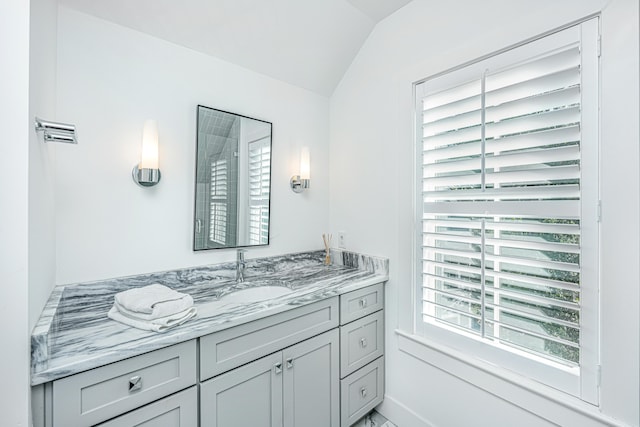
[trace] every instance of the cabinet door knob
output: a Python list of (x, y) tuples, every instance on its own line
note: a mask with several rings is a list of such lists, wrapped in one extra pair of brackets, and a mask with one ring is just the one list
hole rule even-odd
[(367, 391), (365, 387), (362, 387), (360, 390), (360, 394), (362, 398), (365, 398), (367, 394)]
[(293, 358), (288, 358), (286, 361), (286, 368), (289, 369), (293, 368)]
[(360, 344), (362, 348), (365, 348), (367, 346), (367, 342), (366, 337), (365, 339), (364, 337), (360, 339)]
[(367, 302), (366, 298), (363, 298), (359, 300), (359, 304), (360, 308), (365, 308), (367, 306)]
[(282, 371), (282, 363), (278, 363), (274, 365), (274, 370), (275, 374), (280, 374)]
[(132, 392), (141, 389), (142, 385), (142, 378), (139, 376), (134, 376), (129, 379), (129, 392)]

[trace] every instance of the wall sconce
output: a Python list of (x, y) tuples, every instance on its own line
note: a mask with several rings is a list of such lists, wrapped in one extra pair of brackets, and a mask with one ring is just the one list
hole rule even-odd
[(141, 162), (134, 167), (132, 172), (133, 180), (139, 185), (145, 187), (155, 186), (160, 181), (161, 175), (158, 164), (158, 137), (157, 122), (154, 120), (146, 120), (144, 124), (142, 146)]
[(310, 156), (308, 147), (302, 147), (300, 155), (300, 164), (299, 175), (295, 175), (291, 177), (290, 181), (290, 185), (292, 189), (295, 193), (300, 193), (309, 188), (310, 184)]

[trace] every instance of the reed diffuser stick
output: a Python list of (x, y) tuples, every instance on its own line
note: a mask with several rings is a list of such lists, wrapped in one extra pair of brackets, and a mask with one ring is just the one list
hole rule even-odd
[(324, 234), (323, 232), (322, 236), (325, 248), (325, 259), (324, 264), (326, 265), (331, 265), (330, 247), (332, 236), (332, 234)]

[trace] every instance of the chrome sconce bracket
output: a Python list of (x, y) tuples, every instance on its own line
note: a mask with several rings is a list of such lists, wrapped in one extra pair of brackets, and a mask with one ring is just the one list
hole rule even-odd
[(159, 169), (140, 168), (137, 164), (132, 171), (132, 176), (135, 183), (143, 187), (150, 187), (155, 185), (159, 182), (161, 178), (161, 174)]
[(299, 175), (293, 175), (290, 180), (290, 184), (292, 191), (296, 193), (300, 193), (309, 188), (310, 184), (310, 179), (301, 179)]

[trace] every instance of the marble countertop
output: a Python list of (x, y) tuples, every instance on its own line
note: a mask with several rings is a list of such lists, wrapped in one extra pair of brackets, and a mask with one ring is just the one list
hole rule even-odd
[[(31, 384), (36, 385), (198, 337), (387, 280), (388, 276), (388, 260), (344, 251), (332, 250), (332, 265), (324, 266), (324, 250), (257, 259), (248, 259), (244, 282), (235, 283), (235, 263), (227, 263), (70, 285), (57, 286), (53, 291), (32, 334), (31, 341)], [(162, 333), (138, 330), (109, 319), (106, 315), (113, 303), (113, 296), (118, 292), (134, 287), (144, 286), (154, 282), (191, 295), (198, 310), (198, 315), (184, 324)], [(289, 287), (293, 292), (270, 300), (250, 303), (223, 303), (220, 298), (235, 291), (250, 287), (271, 284)]]

